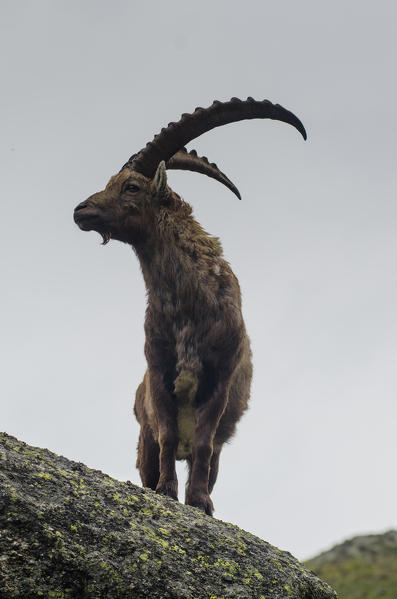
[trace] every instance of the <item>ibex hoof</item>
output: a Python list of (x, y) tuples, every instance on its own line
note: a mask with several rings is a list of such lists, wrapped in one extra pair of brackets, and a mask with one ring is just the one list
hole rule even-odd
[(177, 489), (177, 482), (175, 481), (168, 481), (164, 483), (159, 483), (156, 489), (156, 493), (159, 494), (167, 496), (175, 500), (178, 500)]
[(186, 499), (186, 504), (197, 508), (201, 510), (209, 516), (213, 516), (214, 507), (212, 501), (208, 495), (201, 495), (193, 497)]

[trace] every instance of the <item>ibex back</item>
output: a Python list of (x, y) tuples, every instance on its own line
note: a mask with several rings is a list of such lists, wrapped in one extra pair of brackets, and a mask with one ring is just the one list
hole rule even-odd
[(236, 424), (248, 405), (252, 372), (250, 345), (242, 316), (239, 284), (229, 265), (224, 259), (218, 239), (209, 235), (193, 217), (191, 207), (167, 186), (166, 168), (191, 170), (205, 174), (221, 182), (240, 197), (238, 190), (216, 165), (183, 148), (188, 142), (215, 127), (244, 119), (269, 118), (286, 122), (295, 126), (306, 139), (304, 127), (297, 117), (282, 107), (266, 100), (259, 102), (249, 98), (244, 102), (235, 98), (228, 102), (214, 102), (208, 109), (198, 108), (191, 114), (184, 114), (177, 123), (171, 123), (138, 153), (133, 155), (120, 172), (112, 177), (104, 190), (93, 195), (75, 208), (74, 220), (82, 230), (95, 230), (102, 235), (104, 244), (113, 238), (130, 244), (137, 254), (147, 289), (148, 303), (145, 322), (145, 352), (148, 368), (136, 394), (135, 413), (141, 427), (139, 436), (137, 465), (143, 485), (177, 499), (176, 459), (185, 459), (190, 467), (186, 491), (186, 503), (212, 514), (213, 506), (210, 495), (217, 476), (221, 446), (233, 435)]

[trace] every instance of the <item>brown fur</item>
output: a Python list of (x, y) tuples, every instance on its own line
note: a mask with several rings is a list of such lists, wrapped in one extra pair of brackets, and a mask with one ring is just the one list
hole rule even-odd
[(209, 235), (193, 217), (191, 207), (166, 186), (165, 166), (161, 163), (152, 181), (133, 170), (125, 169), (111, 179), (104, 191), (95, 194), (75, 209), (75, 220), (82, 230), (98, 230), (106, 243), (111, 237), (130, 244), (137, 254), (146, 285), (148, 301), (145, 321), (147, 370), (136, 394), (135, 413), (141, 427), (139, 439), (137, 464), (143, 485), (177, 499), (176, 459), (186, 459), (189, 466), (189, 477), (186, 490), (186, 503), (200, 508), (211, 515), (213, 507), (210, 495), (217, 477), (219, 457), (222, 446), (233, 434), (237, 422), (247, 407), (252, 372), (250, 347), (242, 316), (239, 284), (228, 263), (224, 260), (219, 240)]

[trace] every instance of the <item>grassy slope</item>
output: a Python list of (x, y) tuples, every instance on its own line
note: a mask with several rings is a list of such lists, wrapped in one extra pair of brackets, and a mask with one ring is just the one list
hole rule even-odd
[(330, 550), (307, 562), (306, 565), (317, 573), (321, 578), (329, 583), (337, 592), (340, 599), (397, 599), (397, 531), (390, 531), (383, 534), (357, 537), (337, 546)]

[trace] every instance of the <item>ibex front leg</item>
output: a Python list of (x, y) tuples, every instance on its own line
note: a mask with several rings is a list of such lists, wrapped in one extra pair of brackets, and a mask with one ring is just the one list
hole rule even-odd
[(158, 431), (159, 457), (159, 479), (156, 488), (156, 492), (177, 499), (178, 497), (178, 485), (175, 465), (178, 442), (177, 411), (175, 403), (171, 395), (165, 387), (162, 374), (155, 371), (150, 371), (150, 383), (152, 399)]
[(192, 451), (192, 461), (191, 472), (186, 492), (186, 504), (194, 506), (199, 508), (209, 515), (213, 514), (213, 504), (209, 494), (209, 481), (211, 462), (215, 450), (216, 457), (218, 461), (220, 449), (219, 447), (214, 448), (214, 440), (220, 419), (227, 405), (229, 389), (229, 380), (218, 384), (211, 398), (202, 406), (197, 410), (196, 421), (196, 427)]

